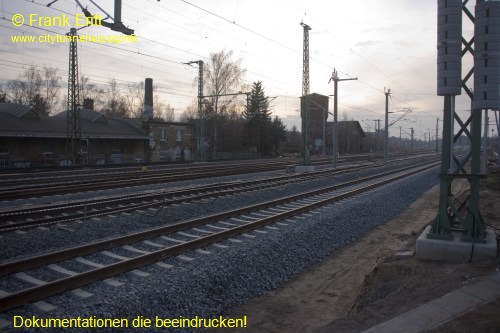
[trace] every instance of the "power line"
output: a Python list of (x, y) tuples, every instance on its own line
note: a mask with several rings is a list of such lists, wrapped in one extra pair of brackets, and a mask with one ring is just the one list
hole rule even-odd
[[(164, 43), (138, 35), (141, 40), (144, 40), (160, 45), (175, 49), (182, 52), (198, 57), (202, 58), (207, 59), (207, 57), (185, 50), (175, 47), (175, 46)], [(171, 60), (145, 53), (140, 51), (130, 50), (115, 46), (106, 44), (102, 44), (102, 45), (127, 52), (139, 54), (148, 57), (165, 61), (170, 61), (168, 62), (177, 63)], [(276, 82), (283, 84), (289, 84), (285, 82), (274, 79), (264, 75), (261, 75), (262, 77), (266, 77)], [(52, 7), (48, 8), (71, 15), (71, 13)], [(44, 31), (54, 33), (59, 33), (48, 29), (39, 28)], [(260, 75), (259, 73), (248, 71), (249, 72), (258, 75)], [(34, 2), (32, 3), (41, 6), (43, 5), (38, 3)], [(287, 48), (295, 52), (297, 52), (292, 49), (288, 47)], [(252, 29), (244, 28), (249, 31)], [(31, 27), (34, 28), (38, 28), (40, 27)], [(30, 2), (28, 0), (24, 0)], [(253, 32), (257, 34), (259, 33)], [(279, 42), (275, 42), (279, 44)]]
[(294, 52), (298, 52), (290, 47), (279, 42), (262, 34), (244, 26), (239, 24), (234, 21), (232, 21), (221, 16), (208, 10), (184, 0), (180, 0), (180, 1), (185, 3), (198, 9), (211, 15), (221, 19), (238, 27), (267, 40), (291, 51)]
[[(188, 1), (181, 1), (184, 3), (197, 9), (214, 16), (229, 23), (236, 26), (273, 43), (297, 55), (301, 54), (301, 51), (292, 48), (278, 41), (255, 30), (250, 27), (246, 27), (222, 16), (193, 4)], [(122, 47), (115, 47), (115, 49), (120, 50), (120, 52), (131, 54), (136, 54), (141, 58), (147, 58), (149, 63), (152, 59), (154, 60), (165, 61), (173, 64), (177, 62), (155, 54), (150, 51), (144, 51), (128, 50)], [(195, 52), (189, 53), (190, 51), (165, 43), (162, 43), (161, 41), (144, 37), (141, 37), (142, 40), (155, 45), (159, 45), (175, 49), (183, 53), (190, 54), (190, 58), (195, 55), (198, 58), (207, 58)], [(291, 83), (274, 79), (268, 75), (262, 75), (254, 71), (247, 70), (248, 73), (264, 77), (275, 82), (279, 83), (279, 87), (272, 87), (275, 89), (284, 91), (288, 90), (282, 86), (292, 87)], [(235, 37), (215, 29), (201, 20), (194, 20), (190, 18), (193, 22), (196, 22), (201, 25), (219, 33), (223, 33), (228, 36), (243, 43), (246, 43)], [(368, 81), (360, 80), (359, 82), (373, 90), (380, 92), (383, 91), (379, 88), (375, 87)], [(388, 75), (377, 67), (373, 64), (369, 63), (370, 67), (373, 67), (383, 75), (399, 85), (399, 84)], [(325, 67), (332, 68), (332, 66), (323, 62), (319, 59), (315, 59), (311, 56), (311, 61), (318, 63)], [(155, 2), (152, 2), (165, 10), (172, 12), (177, 15), (181, 15), (185, 18), (188, 17), (159, 5)], [(398, 99), (396, 96), (395, 99), (408, 106), (410, 106), (408, 102)], [(29, 3), (33, 3), (40, 6), (44, 6), (42, 4), (27, 0), (24, 0)], [(203, 38), (205, 34), (196, 33), (199, 37)], [(359, 56), (359, 52), (354, 50), (353, 53), (357, 56)], [(140, 11), (140, 9), (135, 8), (132, 6), (128, 6), (135, 10)], [(90, 46), (86, 46), (86, 52), (92, 52), (88, 50)], [(326, 29), (328, 33), (333, 35), (329, 29)], [(339, 71), (347, 76), (351, 76), (349, 74)], [(224, 43), (213, 39), (218, 43)], [(175, 75), (175, 73), (169, 73), (169, 75)], [(187, 59), (183, 59), (178, 62), (184, 61)], [(251, 82), (245, 79), (244, 82)], [(269, 51), (264, 49), (264, 53)], [(138, 67), (143, 65), (137, 64)], [(170, 23), (175, 25), (173, 22)]]
[[(141, 39), (139, 40), (144, 40), (163, 46), (175, 49), (182, 52), (198, 57), (202, 58), (207, 59), (207, 57), (185, 50), (179, 48), (169, 44), (163, 43), (157, 40), (151, 39), (137, 35)], [(124, 48), (106, 44), (103, 44), (104, 46), (113, 48), (127, 52), (142, 55), (148, 57), (170, 62), (178, 64), (177, 62), (171, 60), (145, 53), (140, 51), (124, 49)], [(260, 74), (252, 71), (247, 72), (252, 73), (262, 77), (264, 77), (279, 83), (291, 86), (288, 82), (280, 81), (265, 75)], [(71, 15), (69, 12), (49, 7), (55, 10)], [(45, 31), (49, 32), (58, 33), (47, 29)], [(35, 2), (36, 5), (42, 5)], [(185, 59), (179, 59), (179, 62)], [(246, 82), (251, 83), (250, 80)], [(128, 6), (134, 9), (134, 7)], [(37, 28), (36, 26), (32, 28)]]
[[(398, 86), (402, 88), (409, 93), (409, 95), (417, 96), (386, 73), (369, 61), (358, 52), (344, 43), (340, 39), (340, 44), (341, 43), (357, 56), (364, 61), (370, 66), (385, 77)], [(322, 20), (317, 20), (320, 27), (324, 29), (338, 41), (339, 39), (327, 28), (321, 24)], [(376, 91), (383, 93), (384, 91), (379, 88), (377, 88), (362, 80), (358, 81), (362, 83)], [(305, 11), (294, 3), (292, 0), (288, 1), (295, 6), (300, 12), (304, 13)], [(410, 104), (404, 101), (394, 98), (395, 99), (400, 101), (410, 107)], [(352, 77), (350, 75), (339, 70), (339, 72), (347, 76)]]

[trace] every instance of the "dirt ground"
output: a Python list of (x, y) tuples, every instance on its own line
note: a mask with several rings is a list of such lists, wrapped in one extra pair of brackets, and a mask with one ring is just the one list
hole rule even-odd
[[(473, 283), (500, 269), (500, 255), (495, 259), (474, 263), (433, 262), (412, 257), (407, 259), (395, 259), (396, 252), (406, 250), (414, 251), (416, 239), (427, 225), (431, 223), (437, 213), (439, 185), (426, 193), (407, 210), (395, 218), (372, 230), (360, 240), (333, 254), (325, 260), (310, 268), (281, 289), (253, 300), (244, 306), (234, 311), (233, 316), (247, 315), (248, 325), (244, 332), (265, 332), (269, 333), (300, 332), (304, 333), (360, 332), (378, 323), (383, 322), (467, 284)], [(455, 332), (500, 332), (500, 299), (430, 331), (434, 333)], [(498, 167), (481, 186), (481, 212), (486, 223), (500, 229), (500, 184)], [(467, 187), (467, 182), (457, 183), (453, 191), (461, 192)]]

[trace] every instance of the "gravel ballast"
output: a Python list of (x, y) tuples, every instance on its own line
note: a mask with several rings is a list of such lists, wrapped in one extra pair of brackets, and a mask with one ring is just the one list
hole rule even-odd
[[(133, 319), (138, 316), (153, 319), (157, 316), (163, 318), (194, 317), (212, 318), (229, 313), (230, 309), (268, 291), (279, 288), (306, 268), (360, 237), (369, 230), (398, 214), (438, 182), (437, 167), (390, 185), (378, 189), (373, 192), (330, 205), (300, 218), (282, 221), (288, 225), (272, 225), (278, 229), (261, 228), (267, 233), (252, 232), (253, 238), (238, 236), (239, 243), (227, 240), (220, 243), (228, 248), (209, 246), (205, 249), (213, 254), (194, 252), (185, 254), (195, 260), (188, 261), (177, 258), (171, 258), (163, 262), (175, 266), (171, 268), (162, 268), (154, 264), (140, 270), (150, 273), (146, 278), (129, 273), (112, 278), (125, 283), (119, 287), (114, 287), (101, 281), (81, 288), (95, 295), (82, 300), (70, 293), (65, 293), (46, 300), (57, 308), (45, 314), (32, 305), (22, 307), (0, 314), (0, 318), (11, 321), (14, 315), (60, 318), (69, 318), (90, 316)], [(169, 223), (188, 218), (193, 214), (213, 213), (274, 198), (280, 193), (292, 194), (323, 186), (332, 179), (326, 179), (256, 192), (250, 194), (218, 199), (214, 203), (184, 205), (183, 209), (171, 207), (160, 212), (156, 218), (142, 216), (141, 225), (158, 226), (158, 220), (169, 218)], [(129, 217), (123, 217), (123, 232), (131, 232), (130, 228), (138, 224), (138, 218), (135, 214)], [(22, 245), (8, 247), (4, 244), (10, 252), (5, 257), (10, 258), (25, 255)], [(348, 178), (364, 176), (366, 172), (336, 177), (336, 182), (344, 181)], [(79, 235), (79, 240), (90, 236), (90, 230)], [(194, 329), (177, 329), (173, 332), (190, 332)], [(54, 242), (56, 248), (62, 243), (70, 243), (61, 238), (61, 242)], [(130, 328), (122, 331), (134, 332), (138, 330)], [(34, 237), (27, 233), (18, 237)], [(43, 232), (37, 231), (38, 236)]]

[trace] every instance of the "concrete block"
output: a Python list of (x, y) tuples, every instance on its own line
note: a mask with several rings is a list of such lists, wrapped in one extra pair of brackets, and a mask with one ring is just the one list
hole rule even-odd
[(295, 169), (296, 172), (299, 173), (313, 172), (315, 170), (315, 166), (309, 166), (299, 165), (301, 166), (296, 166)]
[(56, 309), (56, 306), (53, 305), (44, 301), (39, 301), (32, 304), (33, 307), (43, 312), (48, 312), (52, 311)]
[(74, 295), (80, 298), (87, 298), (93, 296), (93, 294), (86, 291), (82, 289), (78, 288), (71, 291)]
[(415, 251), (413, 250), (403, 250), (405, 251), (400, 251), (396, 252), (395, 257), (395, 259), (399, 260), (404, 259), (408, 259), (412, 257), (415, 253)]
[(486, 243), (476, 243), (461, 241), (461, 235), (457, 234), (453, 234), (453, 240), (439, 240), (426, 238), (430, 231), (432, 226), (427, 226), (417, 240), (416, 245), (417, 258), (421, 259), (438, 260), (460, 262), (467, 262), (470, 260), (472, 252), (472, 261), (478, 261), (490, 258), (495, 258), (497, 253), (497, 245), (495, 235), (493, 230), (487, 230)]

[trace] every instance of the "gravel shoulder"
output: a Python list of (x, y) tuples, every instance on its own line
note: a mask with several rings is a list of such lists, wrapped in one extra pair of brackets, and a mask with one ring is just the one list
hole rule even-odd
[[(0, 320), (11, 321), (14, 315), (42, 318), (67, 318), (97, 316), (104, 318), (134, 318), (141, 316), (153, 319), (157, 316), (170, 318), (193, 317), (209, 318), (230, 315), (230, 311), (254, 298), (281, 288), (306, 269), (313, 270), (316, 264), (346, 246), (353, 246), (358, 239), (392, 217), (402, 212), (437, 182), (437, 166), (422, 173), (379, 188), (369, 194), (363, 194), (317, 210), (252, 233), (249, 237), (242, 236), (220, 242), (221, 247), (207, 246), (205, 254), (194, 251), (186, 254), (192, 261), (176, 257), (163, 260), (170, 268), (150, 265), (140, 269), (150, 276), (138, 276), (130, 272), (113, 277), (120, 287), (100, 281), (81, 288), (94, 296), (83, 300), (69, 292), (54, 296), (46, 300), (54, 309), (45, 313), (30, 304), (0, 314)], [(298, 184), (291, 184), (273, 189), (262, 190), (236, 197), (222, 197), (205, 204), (197, 203), (164, 209), (155, 218), (135, 214), (102, 220), (84, 225), (73, 237), (83, 241), (99, 232), (104, 236), (169, 223), (195, 215), (211, 213), (266, 200), (279, 196), (292, 194), (366, 175), (375, 170), (366, 170), (353, 174), (349, 174)], [(11, 258), (22, 256), (26, 247), (33, 251), (61, 246), (69, 242), (67, 233), (47, 232), (47, 237), (42, 238), (43, 231), (34, 231), (22, 235), (12, 234), (2, 240), (0, 247), (7, 249)], [(346, 270), (361, 257), (371, 255), (371, 251), (365, 251), (342, 259)], [(255, 322), (250, 319), (251, 311), (245, 311), (244, 315), (249, 315), (245, 331), (253, 329)], [(282, 319), (284, 310), (277, 309), (270, 321)], [(347, 287), (354, 274), (341, 272)], [(71, 270), (78, 270), (73, 261), (60, 264)], [(0, 285), (0, 289), (12, 292), (15, 286), (9, 285)], [(346, 294), (357, 296), (354, 289), (336, 298), (343, 300)], [(89, 258), (99, 263), (103, 256), (96, 255)], [(44, 270), (43, 277), (49, 279), (52, 273)], [(176, 329), (175, 332), (193, 332), (189, 329)], [(325, 289), (324, 293), (336, 293), (335, 289)], [(133, 332), (138, 331), (130, 327), (122, 332)], [(295, 328), (279, 331), (301, 331)], [(124, 249), (117, 249), (118, 255), (123, 253)], [(375, 258), (385, 255), (383, 250)], [(48, 236), (54, 238), (48, 243)], [(93, 226), (93, 231), (85, 229)], [(264, 328), (261, 332), (271, 332)], [(331, 321), (320, 322), (325, 325)]]
[[(254, 299), (243, 306), (233, 310), (233, 316), (247, 314), (249, 324), (245, 332), (307, 332), (316, 333), (339, 332), (360, 332), (378, 323), (383, 322), (467, 284), (475, 282), (490, 274), (500, 267), (500, 259), (496, 259), (472, 264), (418, 260), (414, 257), (402, 260), (395, 260), (396, 251), (415, 250), (416, 239), (422, 231), (435, 217), (438, 206), (439, 186), (435, 186), (398, 216), (372, 229), (357, 241), (332, 254), (328, 258), (304, 271), (283, 288)], [(497, 300), (436, 329), (432, 333), (451, 332), (498, 332), (500, 325), (498, 314), (499, 301)], [(481, 188), (481, 211), (486, 222), (500, 229), (500, 207), (497, 203), (500, 191), (497, 172)], [(459, 190), (463, 189), (464, 184), (458, 184)]]

